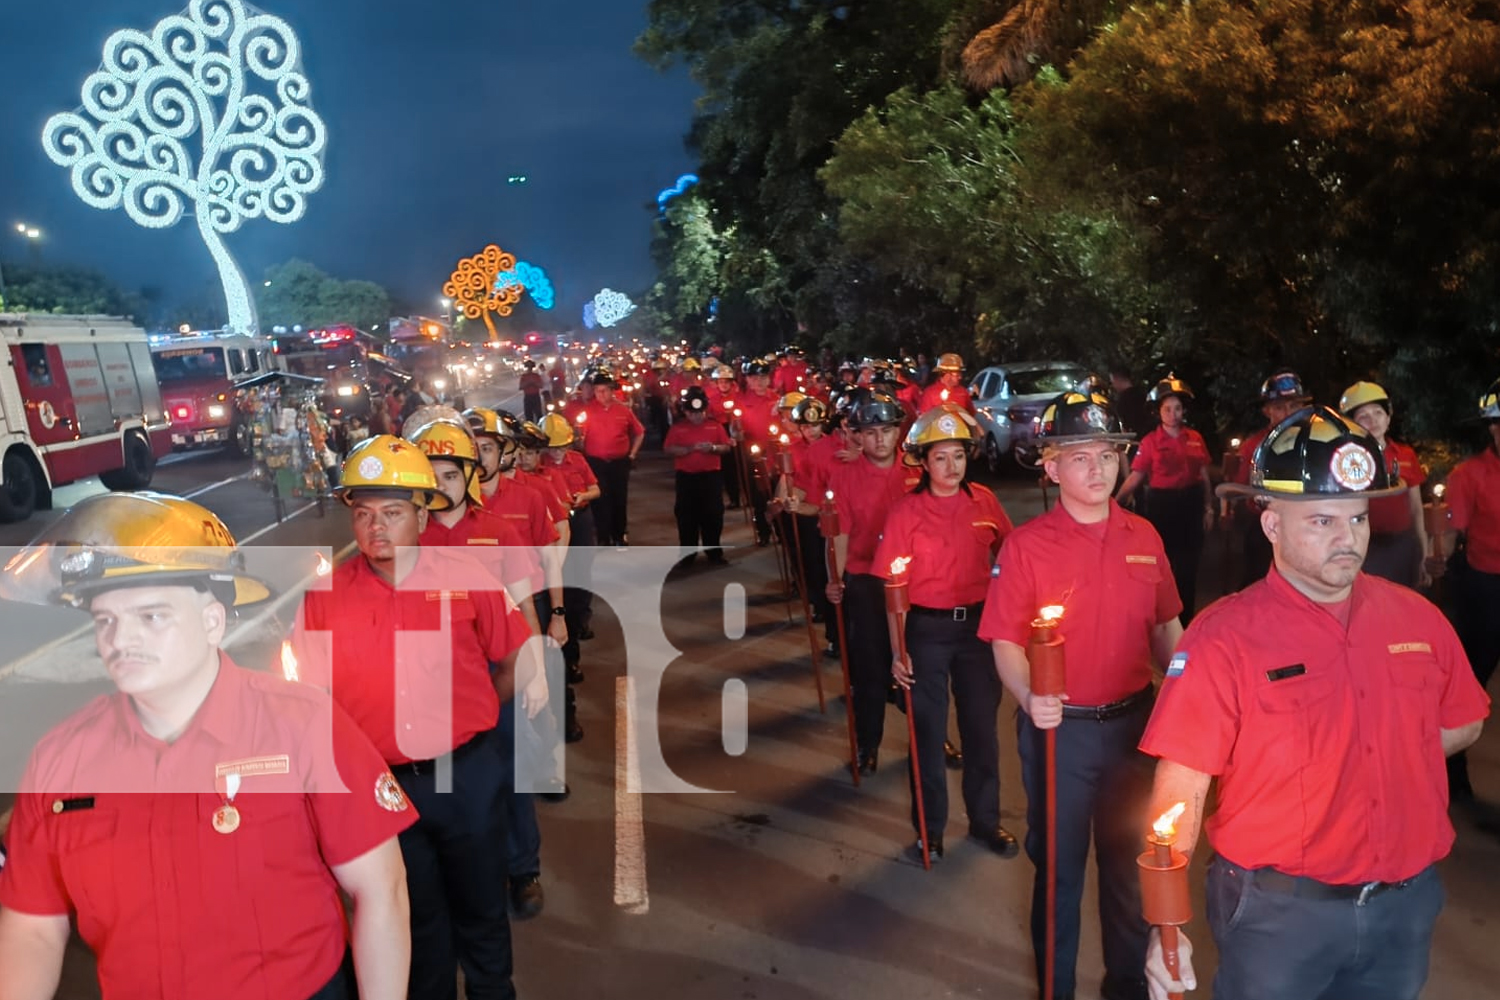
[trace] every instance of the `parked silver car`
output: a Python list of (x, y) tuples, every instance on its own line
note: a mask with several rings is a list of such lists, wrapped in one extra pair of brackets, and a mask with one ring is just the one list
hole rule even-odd
[(999, 471), (1008, 458), (1024, 465), (1034, 465), (1032, 442), (1034, 435), (1033, 419), (1039, 415), (1045, 404), (1062, 392), (1074, 387), (1088, 375), (1088, 370), (1076, 363), (1059, 361), (1014, 362), (985, 368), (976, 374), (969, 387), (983, 433), (982, 448), (991, 471)]

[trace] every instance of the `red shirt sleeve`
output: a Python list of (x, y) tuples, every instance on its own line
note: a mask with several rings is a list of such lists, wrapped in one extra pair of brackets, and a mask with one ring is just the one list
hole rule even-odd
[(1178, 644), (1139, 748), (1147, 754), (1169, 760), (1205, 774), (1216, 775), (1224, 772), (1234, 748), (1240, 724), (1239, 699), (1236, 681), (1237, 666), (1231, 648), (1215, 636), (1220, 621), (1234, 612), (1222, 603), (1195, 619)]
[(1146, 435), (1140, 440), (1138, 449), (1131, 462), (1131, 471), (1141, 473), (1149, 478), (1149, 472), (1154, 461), (1156, 430)]
[(331, 704), (332, 744), (340, 784), (327, 783), (334, 775), (327, 773), (317, 775), (309, 797), (312, 817), (323, 856), (330, 866), (341, 865), (360, 857), (394, 837), (415, 823), (418, 815), (369, 739), (340, 707)]
[(1030, 623), (1036, 616), (1038, 605), (1034, 573), (1019, 550), (1011, 541), (1015, 536), (1011, 533), (1002, 545), (996, 561), (996, 570), (991, 579), (979, 628), (979, 637), (987, 642), (1007, 641), (1024, 647), (1029, 636)]
[[(10, 828), (6, 838), (8, 857), (4, 868), (0, 870), (0, 906), (23, 913), (40, 916), (57, 916), (70, 914), (74, 908), (62, 875), (57, 846), (48, 841), (45, 818), (50, 815), (44, 793), (23, 791), (16, 799)], [(36, 787), (34, 758), (28, 765), (21, 787), (27, 790)]]
[(476, 612), (478, 634), (486, 656), (492, 663), (501, 662), (521, 647), (531, 633), (524, 617), (507, 594), (503, 592), (475, 592), (470, 595)]

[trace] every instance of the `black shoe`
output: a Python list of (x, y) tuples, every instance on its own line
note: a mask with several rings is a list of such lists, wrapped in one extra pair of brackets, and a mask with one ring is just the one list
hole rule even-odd
[(769, 536), (760, 535), (762, 536), (757, 536), (757, 541), (756, 543), (757, 547), (768, 547), (770, 543)]
[(860, 775), (871, 775), (876, 772), (878, 765), (878, 751), (874, 750), (861, 750), (858, 754), (858, 770)]
[(963, 766), (963, 757), (961, 751), (954, 747), (950, 741), (944, 740), (944, 758), (946, 767), (951, 770), (961, 770)]
[(969, 837), (983, 844), (996, 853), (1004, 857), (1009, 858), (1017, 856), (1019, 852), (1019, 845), (1016, 838), (1001, 825), (997, 825), (993, 828), (970, 826)]
[(719, 566), (728, 565), (729, 561), (721, 552), (710, 552), (707, 556), (707, 562), (712, 565)]
[(819, 611), (813, 610), (811, 614), (811, 619), (814, 624), (823, 624), (825, 620), (824, 615)]
[[(923, 841), (919, 839), (912, 844), (905, 848), (902, 855), (902, 859), (918, 866), (923, 866)], [(931, 863), (935, 864), (943, 858), (944, 850), (942, 840), (938, 838), (934, 838), (928, 848), (928, 856)]]
[(527, 920), (537, 916), (543, 911), (545, 900), (544, 892), (537, 873), (523, 876), (512, 877), (509, 881), (511, 915), (517, 920)]
[(565, 683), (570, 685), (579, 684), (584, 681), (585, 676), (577, 663), (573, 663), (566, 666), (565, 675)]
[(575, 743), (581, 741), (584, 737), (584, 732), (581, 726), (575, 718), (569, 718), (566, 722), (564, 729), (565, 743)]
[(822, 650), (823, 656), (833, 659), (840, 659), (840, 654), (837, 645), (830, 641)]
[(548, 790), (535, 793), (543, 800), (554, 803), (559, 803), (567, 800), (571, 793), (570, 786), (555, 778), (548, 782)]

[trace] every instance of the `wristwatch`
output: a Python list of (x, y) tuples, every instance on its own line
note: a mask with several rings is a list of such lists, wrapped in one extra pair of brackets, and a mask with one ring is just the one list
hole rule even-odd
[(551, 616), (555, 617), (560, 616), (564, 616), (566, 612), (564, 607), (560, 606), (551, 608)]

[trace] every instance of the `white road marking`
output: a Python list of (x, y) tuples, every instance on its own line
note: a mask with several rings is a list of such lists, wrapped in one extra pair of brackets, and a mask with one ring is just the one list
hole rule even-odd
[(34, 649), (18, 658), (0, 666), (0, 680), (5, 679), (36, 659), (86, 635), (93, 632), (93, 623), (75, 629)]
[(285, 517), (281, 522), (273, 522), (238, 541), (239, 545), (244, 546), (274, 529), (299, 516), (309, 510), (317, 506), (316, 501), (311, 501)]
[(632, 678), (625, 676), (616, 680), (615, 803), (615, 846), (614, 901), (616, 906), (633, 915), (645, 915), (649, 910), (639, 755), (634, 724), (635, 689)]
[(236, 476), (229, 477), (220, 481), (183, 495), (183, 499), (191, 499), (224, 486), (230, 483), (245, 479), (251, 474), (247, 472)]

